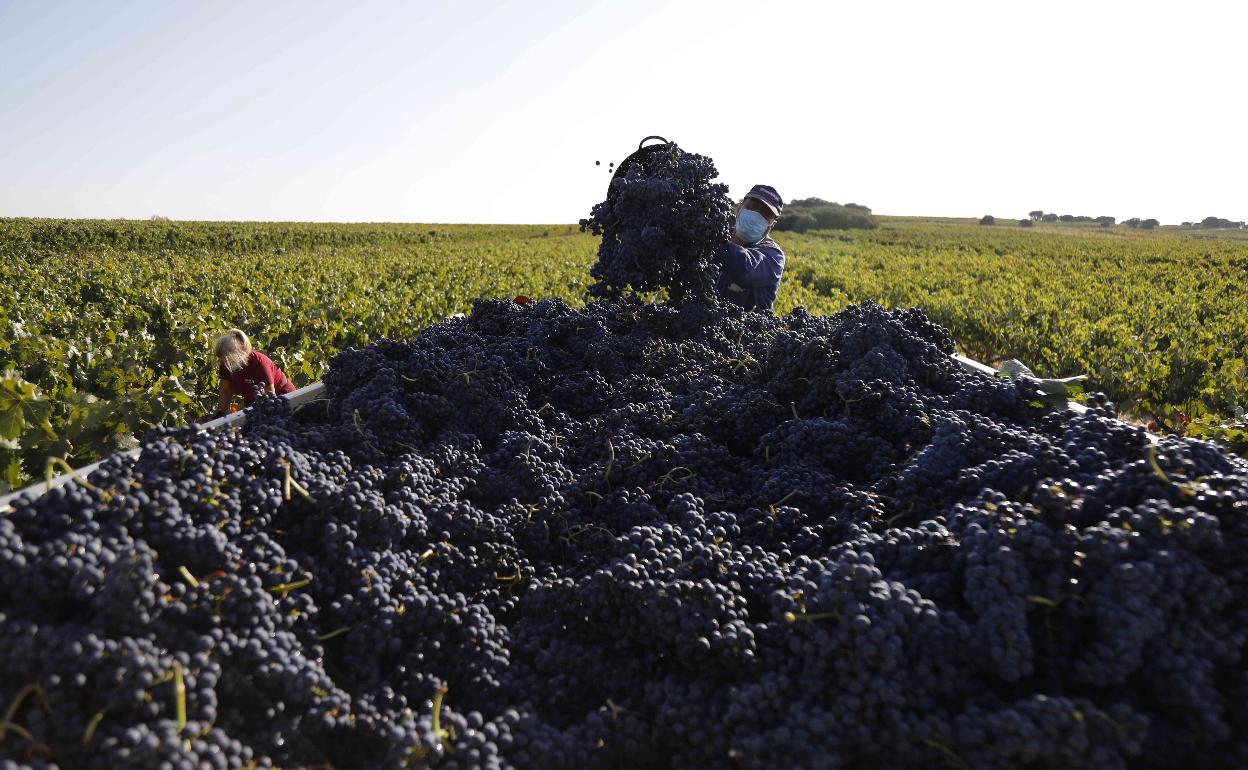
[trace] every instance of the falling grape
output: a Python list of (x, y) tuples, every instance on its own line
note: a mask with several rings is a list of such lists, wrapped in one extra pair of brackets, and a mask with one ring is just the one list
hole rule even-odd
[(623, 174), (617, 174), (610, 183), (606, 200), (594, 206), (589, 218), (580, 220), (580, 228), (602, 237), (597, 260), (590, 273), (597, 281), (590, 289), (595, 296), (618, 296), (626, 291), (649, 292), (665, 289), (673, 299), (710, 297), (715, 276), (709, 259), (715, 248), (727, 240), (734, 210), (725, 185), (711, 181), (718, 175), (711, 158), (682, 151), (672, 143), (661, 150), (639, 153)]

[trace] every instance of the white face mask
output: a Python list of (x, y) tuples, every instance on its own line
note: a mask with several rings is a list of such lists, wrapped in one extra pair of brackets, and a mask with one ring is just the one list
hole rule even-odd
[(749, 209), (744, 209), (738, 215), (735, 227), (735, 234), (743, 241), (748, 244), (754, 244), (761, 240), (766, 233), (769, 226), (767, 219), (757, 212)]

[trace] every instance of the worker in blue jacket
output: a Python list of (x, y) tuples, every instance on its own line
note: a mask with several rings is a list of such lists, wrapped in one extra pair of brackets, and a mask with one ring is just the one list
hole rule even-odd
[(774, 188), (766, 185), (755, 185), (738, 206), (733, 236), (715, 251), (713, 259), (721, 268), (716, 289), (720, 298), (748, 309), (771, 314), (784, 267), (784, 252), (768, 235), (780, 217), (784, 203)]

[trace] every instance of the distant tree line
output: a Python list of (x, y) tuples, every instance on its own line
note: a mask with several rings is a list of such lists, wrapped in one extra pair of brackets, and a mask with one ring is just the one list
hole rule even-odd
[(1181, 226), (1190, 227), (1198, 227), (1210, 229), (1220, 228), (1243, 229), (1248, 226), (1244, 221), (1235, 221), (1212, 216), (1204, 218), (1200, 223), (1187, 222), (1183, 222)]
[[(1093, 217), (1081, 215), (1057, 214), (1040, 210), (1030, 211), (1027, 220), (1019, 220), (1019, 225), (1026, 227), (1031, 226), (1036, 222), (1096, 223), (1103, 227), (1113, 227), (1117, 222), (1116, 218), (1111, 216), (1103, 216)], [(1121, 221), (1122, 225), (1131, 228), (1150, 230), (1160, 226), (1160, 222), (1153, 218), (1143, 219), (1136, 217)], [(1201, 223), (1205, 227), (1214, 227), (1225, 226), (1229, 227), (1242, 226), (1244, 223), (1230, 223), (1225, 225), (1213, 224), (1208, 225)], [(1223, 222), (1228, 220), (1219, 220), (1212, 217), (1205, 220), (1205, 222), (1215, 221)]]
[(814, 197), (790, 201), (785, 207), (783, 215), (777, 223), (775, 229), (782, 231), (792, 231), (801, 233), (816, 229), (875, 229), (878, 225), (878, 221), (872, 214), (870, 208), (854, 203), (840, 204)]
[[(1029, 212), (1029, 221), (1033, 223), (1038, 221), (1051, 222), (1080, 223), (1096, 223), (1103, 227), (1113, 227), (1116, 223), (1116, 218), (1111, 216), (1102, 216), (1094, 217), (1083, 215), (1058, 214), (1039, 210)], [(1022, 219), (1019, 224), (1022, 225)]]
[[(1106, 228), (1115, 226), (1117, 219), (1111, 216), (1090, 217), (1082, 215), (1058, 214), (1035, 209), (1028, 214), (1028, 218), (1018, 220), (1018, 227), (1032, 227), (1037, 222), (1094, 223)], [(1248, 229), (1248, 222), (1231, 220), (1223, 218), (1210, 216), (1199, 222), (1183, 222), (1181, 226), (1211, 229)], [(1150, 230), (1160, 226), (1159, 220), (1153, 218), (1143, 219), (1136, 217), (1121, 221), (1122, 225), (1130, 228)], [(979, 220), (981, 225), (993, 225), (996, 221), (991, 215), (987, 215)]]

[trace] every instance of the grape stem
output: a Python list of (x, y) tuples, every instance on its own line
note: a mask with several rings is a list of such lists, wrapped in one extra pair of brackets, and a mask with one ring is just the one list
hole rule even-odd
[(828, 619), (838, 619), (841, 617), (839, 611), (832, 611), (817, 613), (806, 613), (804, 610), (800, 615), (792, 612), (788, 612), (784, 613), (784, 619), (787, 623), (806, 622), (810, 622)]
[(311, 578), (304, 579), (274, 586), (267, 589), (271, 592), (280, 594), (281, 598), (285, 598), (290, 591), (305, 587), (312, 582)]
[(292, 488), (308, 501), (314, 503), (315, 499), (297, 482), (292, 477), (289, 463), (284, 463), (284, 476), (283, 495), (285, 500), (290, 501)]
[[(183, 671), (180, 661), (175, 659), (173, 663), (173, 678), (175, 697), (175, 707), (177, 727), (179, 734), (185, 729), (187, 723), (186, 708), (186, 691)], [(183, 738), (183, 748), (189, 751), (191, 747), (189, 739)]]
[(1157, 450), (1155, 445), (1150, 445), (1148, 449), (1148, 461), (1154, 472), (1161, 481), (1168, 483), (1172, 482), (1160, 466), (1157, 457)]
[(496, 581), (502, 583), (512, 586), (520, 582), (523, 578), (523, 574), (520, 566), (516, 565), (513, 573), (508, 575), (500, 576), (496, 575)]
[(641, 458), (627, 468), (630, 470), (639, 466), (652, 457), (652, 454), (649, 452), (645, 452)]
[(55, 467), (60, 466), (77, 482), (89, 490), (98, 494), (102, 494), (98, 488), (88, 482), (81, 476), (76, 471), (65, 459), (58, 457), (48, 457), (45, 468), (45, 474), (48, 492), (52, 489), (53, 472)]
[(773, 507), (778, 506), (782, 506), (786, 502), (798, 494), (797, 489), (787, 494), (777, 502), (773, 504), (772, 503)]
[(28, 695), (35, 695), (36, 703), (43, 709), (47, 710), (46, 693), (38, 683), (31, 682), (21, 688), (10, 702), (0, 723), (0, 743), (5, 739), (7, 729), (11, 728), (31, 741), (30, 734), (12, 722), (20, 708), (22, 703)]
[[(443, 699), (448, 690), (447, 686), (443, 685), (437, 689), (433, 699), (432, 716), (432, 726), (435, 734), (440, 742), (449, 740), (450, 732), (442, 728), (440, 718)], [(447, 751), (451, 750), (448, 744)]]
[(200, 587), (200, 583), (185, 565), (181, 565), (178, 570), (180, 574), (191, 587), (197, 589)]
[(697, 476), (696, 472), (684, 466), (676, 466), (658, 479), (656, 483), (657, 487), (661, 489), (668, 483), (677, 484), (683, 483)]
[(85, 746), (89, 744), (106, 713), (106, 709), (101, 709), (95, 713), (89, 721), (84, 731), (81, 743)]
[(940, 742), (932, 739), (924, 739), (924, 744), (942, 753), (951, 764), (961, 770), (970, 770), (970, 765), (951, 749), (947, 746)]
[(1195, 485), (1185, 482), (1175, 481), (1168, 476), (1161, 467), (1158, 461), (1158, 453), (1156, 444), (1150, 444), (1148, 450), (1147, 459), (1155, 475), (1162, 481), (1168, 484), (1172, 484), (1180, 489), (1184, 493), (1190, 496), (1195, 495), (1197, 491)]
[(359, 410), (355, 409), (353, 412), (353, 423), (356, 430), (363, 439), (365, 444), (371, 449), (376, 452), (380, 451), (368, 438), (367, 434), (364, 432), (360, 415)]
[(603, 476), (604, 482), (609, 490), (611, 488), (610, 481), (610, 475), (615, 463), (615, 451), (612, 443), (609, 438), (607, 441), (607, 446), (609, 457)]
[(28, 741), (34, 741), (33, 737), (31, 733), (19, 725), (6, 720), (0, 722), (0, 741), (3, 741), (4, 736), (10, 729), (17, 733)]
[(1086, 603), (1082, 597), (1072, 594), (1062, 594), (1056, 600), (1046, 597), (1038, 595), (1029, 595), (1025, 596), (1026, 600), (1033, 603), (1040, 604), (1049, 608), (1055, 608), (1068, 599), (1073, 599), (1081, 603)]

